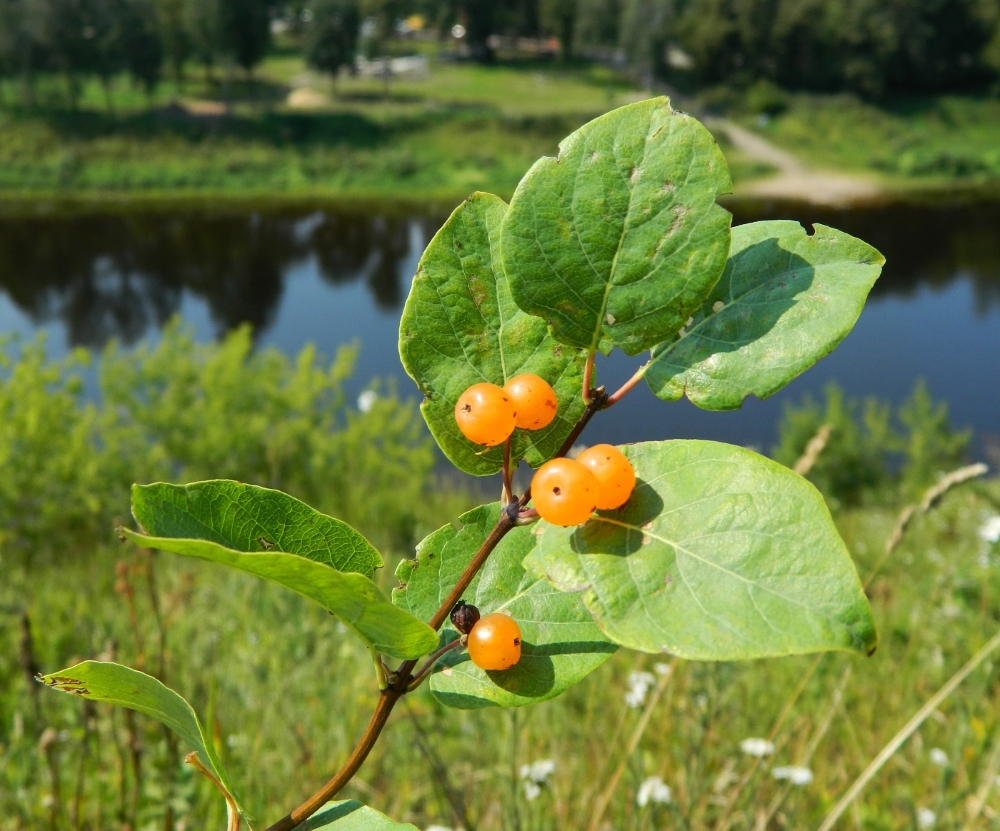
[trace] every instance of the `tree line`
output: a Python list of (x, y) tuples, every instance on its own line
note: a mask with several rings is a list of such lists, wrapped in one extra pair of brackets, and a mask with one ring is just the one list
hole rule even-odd
[(287, 32), (289, 43), (299, 43), (310, 65), (329, 72), (352, 66), (359, 52), (370, 58), (391, 51), (407, 19), (418, 14), (427, 28), (447, 40), (458, 24), (464, 51), (475, 60), (492, 61), (496, 35), (558, 39), (560, 59), (568, 61), (582, 54), (623, 55), (631, 68), (645, 78), (665, 80), (688, 89), (724, 84), (742, 88), (763, 80), (788, 89), (854, 92), (872, 99), (893, 93), (994, 89), (1000, 77), (1000, 0), (294, 0), (288, 4), (269, 0), (0, 0), (0, 77), (20, 78), (29, 104), (38, 74), (55, 72), (66, 77), (71, 96), (78, 96), (83, 79), (97, 77), (107, 86), (124, 71), (151, 93), (167, 72), (180, 81), (193, 65), (212, 77), (217, 70), (239, 68), (250, 74), (271, 48), (274, 31)]

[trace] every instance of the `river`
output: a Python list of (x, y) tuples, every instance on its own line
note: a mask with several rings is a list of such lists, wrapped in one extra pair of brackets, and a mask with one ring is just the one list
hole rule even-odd
[[(306, 208), (265, 211), (222, 209), (167, 213), (151, 210), (0, 218), (0, 332), (47, 333), (51, 354), (58, 355), (75, 345), (99, 348), (114, 337), (129, 345), (155, 336), (164, 322), (179, 313), (202, 339), (211, 339), (246, 320), (254, 326), (258, 341), (294, 353), (310, 340), (329, 356), (342, 342), (358, 340), (362, 347), (350, 393), (359, 394), (373, 378), (394, 379), (400, 393), (416, 396), (416, 389), (400, 368), (396, 347), (399, 314), (419, 255), (445, 216)], [(739, 412), (707, 413), (686, 402), (663, 404), (642, 386), (587, 431), (589, 439), (619, 442), (684, 436), (722, 440), (767, 450), (776, 438), (776, 425), (785, 402), (797, 402), (834, 379), (851, 394), (899, 402), (909, 394), (918, 378), (926, 378), (933, 395), (948, 402), (954, 424), (976, 429), (976, 455), (992, 455), (1000, 444), (1000, 202), (961, 207), (897, 206), (844, 210), (769, 203), (733, 205), (735, 223), (782, 217), (831, 225), (863, 238), (881, 250), (888, 262), (854, 331), (834, 353), (767, 401), (748, 400)], [(599, 378), (611, 388), (629, 376), (639, 361), (618, 353), (598, 364)]]

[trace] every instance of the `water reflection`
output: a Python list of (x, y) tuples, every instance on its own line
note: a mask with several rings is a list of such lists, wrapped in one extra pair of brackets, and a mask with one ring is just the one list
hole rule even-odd
[(776, 218), (794, 218), (806, 224), (819, 223), (838, 228), (863, 239), (879, 249), (886, 257), (887, 265), (872, 292), (872, 299), (888, 296), (914, 296), (925, 287), (942, 288), (959, 279), (966, 279), (972, 283), (975, 314), (984, 315), (992, 308), (1000, 308), (1000, 202), (944, 207), (922, 206), (891, 206), (858, 210), (837, 210), (769, 203), (741, 207), (734, 212), (734, 223)]
[[(0, 219), (0, 288), (35, 325), (61, 321), (71, 344), (98, 347), (114, 337), (130, 344), (177, 313), (186, 291), (204, 303), (219, 333), (247, 320), (260, 333), (273, 324), (291, 270), (313, 257), (322, 280), (334, 286), (363, 282), (377, 307), (388, 312), (401, 307), (414, 255), (439, 225), (442, 218), (385, 216), (331, 211), (308, 213), (177, 214), (139, 213), (47, 218)], [(736, 209), (736, 223), (781, 216), (833, 225), (868, 240), (886, 254), (889, 264), (872, 297), (914, 294), (925, 286), (942, 287), (961, 277), (972, 282), (975, 310), (979, 316), (1000, 305), (1000, 203), (961, 208), (895, 207), (848, 211), (764, 204)]]
[(112, 337), (131, 344), (179, 311), (185, 291), (204, 303), (219, 333), (247, 321), (260, 333), (273, 324), (290, 270), (314, 257), (322, 279), (333, 286), (363, 281), (378, 308), (396, 310), (403, 302), (404, 265), (415, 246), (421, 246), (437, 226), (432, 220), (325, 212), (309, 214), (165, 215), (156, 213), (0, 220), (0, 289), (36, 326), (58, 321), (64, 325), (69, 343), (99, 348)]

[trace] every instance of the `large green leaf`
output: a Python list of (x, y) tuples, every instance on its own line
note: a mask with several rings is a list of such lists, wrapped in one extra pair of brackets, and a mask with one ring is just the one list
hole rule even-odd
[(294, 831), (320, 831), (324, 829), (331, 831), (418, 831), (414, 825), (395, 822), (383, 814), (354, 799), (329, 803), (320, 811), (296, 827)]
[[(436, 697), (449, 706), (472, 709), (491, 705), (518, 706), (552, 698), (572, 686), (605, 661), (617, 649), (597, 628), (578, 594), (559, 591), (542, 578), (526, 573), (521, 563), (536, 542), (530, 528), (522, 527), (510, 531), (494, 550), (463, 598), (485, 613), (507, 610), (520, 625), (522, 636), (522, 656), (517, 666), (505, 671), (484, 671), (473, 665), (464, 651), (452, 651), (442, 660), (429, 682)], [(404, 585), (393, 592), (393, 602), (421, 618), (428, 618), (436, 611), (496, 523), (501, 511), (499, 503), (482, 506), (460, 517), (461, 531), (447, 525), (427, 537), (418, 547), (416, 561), (402, 561), (396, 573)], [(449, 626), (442, 631), (442, 643), (453, 640), (459, 635)]]
[(208, 540), (230, 549), (245, 552), (269, 551), (296, 554), (345, 572), (356, 572), (371, 577), (375, 569), (384, 565), (381, 555), (362, 535), (345, 523), (316, 511), (304, 503), (280, 491), (227, 480), (213, 480), (184, 485), (163, 484), (134, 485), (132, 491), (132, 511), (137, 521), (148, 535), (163, 537), (184, 537)]
[[(258, 514), (248, 503), (247, 491), (243, 491), (239, 517), (228, 495), (233, 487), (248, 488), (231, 482), (206, 482), (184, 487), (168, 485), (137, 486), (133, 487), (133, 512), (146, 534), (121, 529), (124, 534), (138, 545), (204, 559), (275, 582), (317, 602), (355, 631), (366, 643), (387, 654), (404, 659), (417, 658), (435, 649), (438, 635), (426, 623), (392, 605), (375, 583), (365, 574), (338, 571), (325, 562), (279, 549), (279, 545), (319, 555), (358, 550), (359, 540), (370, 549), (366, 540), (346, 525), (313, 512), (314, 516), (305, 515), (304, 530), (297, 532), (292, 523), (303, 515), (297, 508), (282, 517), (276, 509), (258, 521)], [(263, 498), (262, 506), (284, 504), (271, 496), (277, 492), (254, 488)], [(236, 545), (249, 546), (262, 526), (270, 536), (256, 540), (258, 551), (239, 550)], [(315, 523), (320, 523), (324, 533), (317, 532)]]
[(539, 545), (526, 557), (525, 568), (548, 578), (560, 589), (579, 592), (605, 634), (620, 644), (648, 652), (666, 652), (695, 660), (734, 660), (832, 650), (872, 651), (877, 641), (871, 610), (848, 552), (818, 491), (807, 481), (781, 465), (742, 448), (706, 441), (666, 441), (624, 446), (639, 479), (635, 493), (621, 510), (601, 512), (582, 527), (565, 529), (541, 523)]
[(675, 400), (686, 394), (695, 405), (710, 410), (736, 409), (751, 394), (763, 398), (774, 393), (835, 348), (853, 327), (885, 260), (880, 253), (866, 243), (832, 228), (817, 224), (811, 237), (798, 222), (778, 220), (733, 227), (730, 256), (722, 276), (684, 334), (655, 348), (644, 377), (655, 393), (664, 400)]
[(712, 135), (692, 116), (672, 110), (667, 98), (657, 98), (619, 108), (583, 126), (561, 143), (558, 158), (545, 157), (536, 162), (519, 184), (502, 227), (502, 257), (514, 299), (523, 310), (546, 318), (559, 342), (590, 350), (618, 346), (631, 356), (657, 344), (679, 331), (719, 278), (728, 255), (730, 214), (715, 203), (718, 196), (732, 189), (726, 163)]
[(426, 397), (421, 409), (435, 439), (454, 465), (474, 475), (494, 474), (502, 468), (502, 447), (485, 450), (466, 439), (458, 430), (453, 411), (458, 398), (471, 385), (484, 381), (501, 385), (517, 374), (529, 372), (548, 380), (556, 392), (559, 404), (556, 419), (547, 427), (538, 431), (515, 430), (512, 442), (512, 459), (526, 458), (535, 467), (555, 454), (584, 409), (581, 393), (584, 354), (559, 344), (549, 335), (545, 321), (522, 312), (514, 303), (499, 258), (499, 228), (508, 206), (492, 194), (476, 193), (456, 210), (427, 247), (421, 259), (401, 318), (399, 349), (403, 365)]
[(180, 695), (149, 675), (115, 663), (92, 661), (87, 661), (53, 674), (41, 676), (40, 680), (51, 688), (90, 700), (122, 706), (145, 714), (167, 726), (197, 752), (206, 768), (213, 774), (229, 795), (234, 805), (238, 805), (228, 776), (211, 741), (190, 704)]

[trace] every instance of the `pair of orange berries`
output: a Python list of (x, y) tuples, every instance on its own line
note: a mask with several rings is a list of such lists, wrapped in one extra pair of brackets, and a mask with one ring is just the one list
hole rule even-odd
[(580, 453), (576, 459), (560, 458), (550, 460), (541, 466), (532, 479), (532, 502), (541, 517), (554, 525), (567, 526), (579, 525), (587, 521), (595, 509), (610, 510), (618, 508), (625, 504), (634, 490), (636, 479), (632, 465), (622, 452), (612, 445), (598, 444)]
[(556, 395), (552, 388), (545, 380), (534, 374), (521, 374), (511, 379), (502, 387), (486, 382), (476, 384), (468, 388), (459, 399), (455, 408), (455, 418), (460, 430), (465, 437), (476, 444), (492, 447), (503, 443), (512, 434), (515, 427), (531, 430), (541, 429), (549, 425), (555, 417), (558, 407)]
[(450, 616), (453, 624), (465, 637), (465, 642), (470, 658), (475, 665), (485, 670), (506, 670), (518, 663), (521, 656), (521, 634), (518, 624), (509, 615), (502, 613), (493, 613), (480, 617), (479, 609), (460, 600), (453, 609)]

